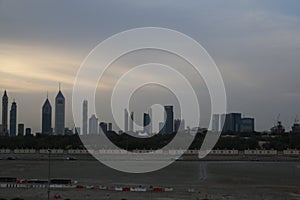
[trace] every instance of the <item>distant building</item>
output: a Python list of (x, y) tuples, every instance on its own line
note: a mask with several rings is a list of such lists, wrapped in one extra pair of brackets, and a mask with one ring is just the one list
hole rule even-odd
[(10, 131), (10, 137), (15, 137), (17, 132), (17, 105), (15, 101), (12, 104), (10, 112), (10, 128), (9, 133)]
[(271, 133), (274, 134), (281, 134), (285, 133), (285, 128), (282, 124), (280, 120), (279, 122), (278, 120), (277, 125), (275, 125), (275, 126), (271, 128)]
[(130, 132), (134, 132), (134, 112), (131, 112), (129, 122), (129, 130)]
[(183, 120), (179, 119), (175, 119), (174, 122), (174, 130), (177, 134), (177, 132), (181, 132), (185, 130), (185, 121), (182, 119)]
[(73, 135), (74, 134), (73, 130), (72, 130), (67, 127), (64, 129), (64, 135)]
[(81, 134), (81, 128), (79, 127), (75, 127), (74, 134), (79, 135)]
[(8, 134), (8, 96), (6, 91), (5, 89), (4, 94), (2, 98), (2, 126), (1, 135), (3, 136), (7, 136)]
[(241, 123), (241, 132), (252, 133), (255, 131), (255, 122), (254, 118), (242, 118)]
[(225, 128), (226, 114), (221, 114), (220, 117), (220, 122), (219, 131), (221, 131), (225, 132)]
[(32, 132), (31, 134), (31, 128), (26, 128), (25, 132), (26, 136), (31, 136)]
[(94, 113), (91, 118), (89, 120), (89, 133), (92, 134), (98, 134), (98, 117), (97, 119)]
[(146, 133), (150, 134), (150, 126), (149, 128), (150, 122), (150, 115), (148, 113), (144, 113), (143, 124), (143, 132)]
[(164, 134), (165, 134), (166, 130), (165, 132), (165, 123), (164, 122), (160, 122), (159, 125), (159, 133)]
[(18, 136), (24, 136), (24, 124), (18, 124)]
[(231, 114), (226, 114), (225, 122), (224, 125), (223, 132), (238, 133), (241, 131), (242, 115), (241, 113), (229, 113)]
[(48, 98), (47, 96), (47, 98), (43, 105), (42, 110), (42, 134), (51, 135), (52, 133), (52, 107)]
[(213, 114), (212, 119), (212, 131), (214, 132), (218, 132), (220, 129), (220, 115), (218, 114)]
[(65, 98), (60, 89), (56, 97), (55, 102), (55, 133), (58, 135), (62, 135), (64, 134), (65, 126)]
[(292, 133), (300, 133), (300, 125), (297, 119), (296, 118), (295, 122), (292, 127)]
[(110, 131), (114, 130), (112, 128), (112, 123), (108, 123), (108, 131), (112, 132)]
[(87, 131), (88, 129), (88, 102), (89, 101), (85, 100), (83, 102), (83, 115), (82, 134), (85, 135), (89, 132)]
[(128, 132), (129, 130), (128, 124), (129, 116), (127, 109), (124, 109), (124, 132)]
[(152, 109), (150, 108), (148, 109), (149, 119), (150, 117), (148, 128), (149, 133), (152, 134), (153, 132), (153, 118)]
[(165, 127), (164, 129), (165, 133), (173, 133), (174, 131), (174, 117), (173, 106), (164, 106), (165, 112)]
[(108, 132), (107, 128), (108, 130), (107, 123), (103, 122), (102, 121), (99, 125), (100, 133), (104, 134), (102, 133), (106, 134)]

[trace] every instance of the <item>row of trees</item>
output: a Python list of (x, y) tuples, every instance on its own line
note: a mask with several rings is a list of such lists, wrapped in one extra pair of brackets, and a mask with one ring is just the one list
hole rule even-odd
[[(246, 137), (242, 134), (229, 137), (220, 137), (214, 149), (234, 149), (238, 150), (253, 149), (273, 149), (277, 150), (292, 149), (300, 149), (300, 134), (293, 134), (289, 133), (273, 136), (265, 136), (254, 133)], [(49, 149), (47, 148), (56, 149), (83, 149), (84, 147), (83, 143), (78, 135), (52, 136), (44, 136), (41, 135), (37, 136), (29, 136), (7, 137), (0, 137), (0, 149)], [(157, 134), (150, 138), (138, 138), (125, 134), (119, 135), (113, 132), (106, 134), (110, 140), (118, 147), (129, 150), (140, 149), (160, 149), (172, 141), (176, 134), (164, 134), (166, 135)], [(190, 149), (199, 149), (204, 141), (205, 134), (197, 134), (190, 147)]]

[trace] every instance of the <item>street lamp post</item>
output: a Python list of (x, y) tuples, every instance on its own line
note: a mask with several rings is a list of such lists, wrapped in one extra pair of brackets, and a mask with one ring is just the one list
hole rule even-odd
[(47, 193), (48, 197), (48, 200), (50, 200), (50, 189), (51, 179), (50, 181), (51, 177), (50, 178), (51, 174), (51, 149), (48, 149), (48, 189)]

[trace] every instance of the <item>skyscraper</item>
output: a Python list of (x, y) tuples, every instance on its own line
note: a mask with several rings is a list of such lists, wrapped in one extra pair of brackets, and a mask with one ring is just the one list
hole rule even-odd
[(89, 120), (89, 133), (92, 134), (98, 134), (98, 117), (97, 119), (94, 113)]
[(108, 131), (112, 131), (112, 123), (108, 123)]
[(31, 136), (31, 128), (26, 128), (25, 133), (26, 131), (25, 135), (27, 136)]
[(44, 104), (43, 103), (42, 112), (42, 134), (46, 134), (48, 135), (52, 134), (52, 107), (48, 98), (47, 96), (47, 98)]
[(229, 113), (231, 114), (226, 114), (225, 124), (224, 125), (223, 132), (226, 132), (237, 133), (241, 131), (241, 126), (242, 120), (241, 113)]
[(185, 123), (184, 119), (180, 120), (182, 119), (175, 119), (174, 122), (174, 132), (178, 133), (179, 132), (183, 132), (185, 129)]
[(255, 131), (255, 119), (253, 118), (242, 118), (241, 123), (241, 130), (239, 131), (243, 132), (252, 133)]
[(83, 118), (82, 131), (83, 135), (86, 135), (87, 134), (88, 126), (88, 102), (89, 101), (85, 100), (83, 102)]
[(129, 126), (129, 130), (130, 132), (134, 132), (134, 112), (131, 112), (130, 117), (129, 121), (130, 120)]
[(127, 132), (128, 132), (128, 122), (129, 118), (128, 120), (129, 116), (127, 109), (125, 109), (124, 112), (124, 131)]
[(24, 124), (18, 124), (18, 136), (24, 136)]
[(2, 100), (2, 126), (1, 135), (3, 136), (8, 135), (8, 98), (6, 90), (5, 90)]
[(10, 137), (14, 137), (16, 136), (17, 122), (17, 105), (15, 101), (12, 104), (10, 112)]
[(149, 132), (150, 134), (153, 133), (153, 119), (152, 110), (150, 107), (148, 110), (149, 117), (150, 119), (148, 127), (149, 127)]
[(65, 126), (65, 98), (60, 89), (56, 97), (55, 102), (55, 134), (59, 135), (63, 135), (64, 134)]
[(100, 133), (103, 134), (107, 134), (108, 130), (108, 126), (107, 123), (103, 122), (102, 121), (99, 125)]
[(174, 117), (173, 106), (164, 106), (165, 110), (165, 121), (166, 119), (165, 126), (165, 133), (173, 133), (174, 129)]
[(144, 132), (149, 134), (150, 132), (150, 127), (149, 129), (150, 121), (150, 117), (149, 113), (144, 113), (143, 126), (143, 130)]
[(159, 133), (161, 134), (165, 134), (165, 123), (163, 122), (159, 122)]
[(217, 132), (221, 129), (219, 129), (220, 125), (219, 126), (220, 122), (220, 115), (218, 114), (213, 114), (212, 119), (212, 130), (213, 132)]

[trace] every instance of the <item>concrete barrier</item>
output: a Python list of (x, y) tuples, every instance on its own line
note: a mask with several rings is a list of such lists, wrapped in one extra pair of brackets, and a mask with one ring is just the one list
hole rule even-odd
[(0, 154), (7, 154), (11, 153), (11, 150), (9, 149), (0, 149)]

